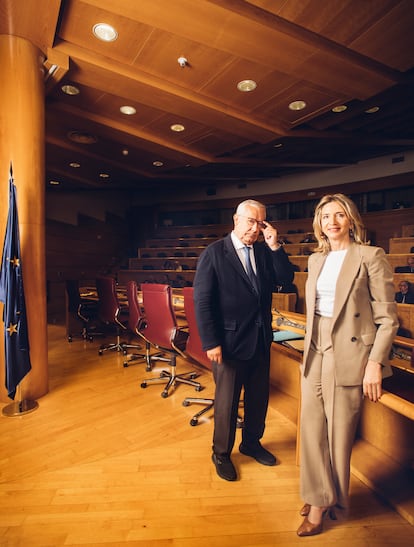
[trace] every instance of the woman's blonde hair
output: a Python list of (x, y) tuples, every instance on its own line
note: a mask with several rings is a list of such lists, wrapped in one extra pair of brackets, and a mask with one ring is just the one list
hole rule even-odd
[(322, 210), (325, 205), (332, 202), (336, 202), (340, 204), (344, 210), (346, 215), (350, 222), (351, 227), (350, 232), (350, 237), (355, 243), (368, 245), (370, 243), (366, 239), (366, 230), (358, 210), (354, 202), (344, 194), (339, 193), (335, 194), (329, 194), (322, 197), (315, 209), (313, 225), (314, 234), (319, 245), (313, 251), (327, 253), (330, 251), (330, 244), (328, 239), (322, 231)]

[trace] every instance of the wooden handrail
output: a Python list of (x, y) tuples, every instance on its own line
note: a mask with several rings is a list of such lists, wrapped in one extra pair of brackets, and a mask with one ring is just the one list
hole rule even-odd
[(414, 404), (399, 396), (386, 391), (384, 391), (379, 401), (383, 405), (404, 416), (411, 420), (414, 420)]

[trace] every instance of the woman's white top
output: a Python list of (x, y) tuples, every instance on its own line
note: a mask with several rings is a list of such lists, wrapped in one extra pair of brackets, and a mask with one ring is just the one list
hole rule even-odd
[(323, 267), (318, 278), (316, 286), (316, 297), (315, 314), (326, 317), (332, 317), (333, 315), (335, 293), (337, 281), (347, 250), (347, 249), (337, 251), (332, 251), (328, 254)]

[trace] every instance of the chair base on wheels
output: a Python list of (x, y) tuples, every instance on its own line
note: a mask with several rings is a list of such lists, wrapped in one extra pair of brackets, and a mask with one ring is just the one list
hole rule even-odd
[(190, 421), (190, 426), (194, 426), (198, 425), (199, 418), (209, 411), (214, 407), (214, 399), (204, 398), (198, 398), (188, 397), (183, 400), (182, 405), (184, 406), (188, 406), (191, 404), (201, 404), (205, 407), (195, 414), (193, 416)]
[[(105, 333), (97, 330), (97, 327), (92, 323), (91, 325), (87, 325), (88, 320), (85, 319), (83, 322), (86, 323), (82, 326), (79, 326), (79, 329), (75, 329), (73, 324), (70, 325), (72, 328), (67, 327), (67, 338), (68, 342), (72, 342), (75, 338), (79, 338), (85, 341), (93, 342), (94, 337), (101, 336), (105, 336)], [(67, 320), (68, 324), (70, 322)]]
[(68, 342), (72, 343), (74, 338), (81, 338), (82, 340), (92, 342), (93, 340), (93, 335), (89, 334), (89, 333), (86, 328), (87, 327), (85, 327), (75, 334), (74, 335), (71, 331), (67, 334), (67, 338)]
[[(163, 382), (167, 384), (161, 393), (161, 397), (165, 398), (168, 397), (170, 389), (176, 387), (176, 384), (182, 383), (194, 387), (196, 391), (200, 391), (205, 388), (199, 383), (194, 380), (200, 375), (196, 371), (191, 371), (184, 373), (176, 374), (176, 367), (175, 364), (170, 366), (170, 371), (164, 370), (161, 371), (158, 377), (144, 379), (141, 384), (141, 388), (146, 388), (149, 383), (159, 383)], [(150, 360), (158, 360), (171, 362), (171, 359), (152, 355)]]
[[(208, 398), (187, 397), (183, 400), (182, 405), (186, 407), (192, 404), (200, 404), (205, 405), (205, 407), (193, 415), (190, 421), (190, 425), (194, 426), (198, 425), (199, 418), (214, 408), (214, 399)], [(243, 428), (243, 419), (239, 414), (237, 417), (237, 425), (236, 423), (237, 428)], [(243, 402), (241, 401), (239, 406), (243, 407)]]
[[(123, 367), (125, 368), (139, 364), (142, 362), (146, 362), (146, 355), (144, 354), (135, 353), (131, 354), (123, 353), (125, 354), (126, 358), (123, 363)], [(146, 370), (150, 370), (147, 365)]]
[[(121, 342), (119, 333), (115, 342), (107, 345), (101, 345), (98, 351), (98, 354), (101, 355), (106, 351), (116, 351), (121, 352), (125, 355), (127, 355), (127, 350), (130, 349), (138, 349), (136, 350), (142, 349), (140, 345), (129, 344), (125, 342)], [(143, 353), (143, 359), (145, 356)]]
[(149, 342), (146, 342), (145, 347), (145, 354), (135, 353), (129, 355), (129, 357), (125, 352), (126, 358), (123, 364), (125, 368), (139, 364), (144, 361), (146, 364), (146, 371), (151, 371), (153, 367), (152, 366), (152, 362), (156, 360), (167, 362), (170, 362), (170, 359), (163, 356), (164, 354), (163, 352), (159, 352), (152, 354), (150, 353), (151, 345)]
[(126, 354), (126, 350), (124, 347), (123, 343), (121, 343), (119, 337), (118, 337), (117, 341), (113, 343), (106, 345), (101, 345), (97, 353), (101, 356), (104, 352), (109, 351), (114, 351), (121, 352), (125, 355)]

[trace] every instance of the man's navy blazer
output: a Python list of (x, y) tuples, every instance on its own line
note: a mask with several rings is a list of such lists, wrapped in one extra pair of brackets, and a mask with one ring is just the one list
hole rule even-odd
[(199, 257), (194, 283), (194, 298), (197, 322), (204, 351), (221, 346), (224, 359), (243, 360), (250, 359), (253, 355), (257, 344), (259, 333), (263, 333), (266, 346), (270, 347), (272, 339), (271, 314), (272, 293), (277, 291), (277, 286), (293, 282), (294, 273), (293, 268), (283, 248), (273, 251), (263, 242), (253, 244), (257, 272), (258, 294), (255, 290), (239, 258), (230, 235), (209, 245)]

